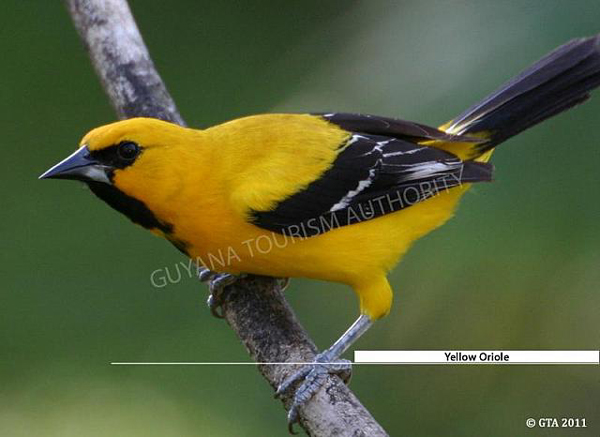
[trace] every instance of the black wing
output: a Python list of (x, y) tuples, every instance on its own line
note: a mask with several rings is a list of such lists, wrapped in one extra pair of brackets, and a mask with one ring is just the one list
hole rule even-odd
[[(363, 128), (340, 147), (340, 151), (332, 166), (304, 189), (283, 200), (272, 211), (251, 211), (252, 222), (259, 227), (288, 235), (306, 237), (317, 235), (338, 227), (352, 224), (367, 220), (405, 208), (451, 188), (465, 183), (491, 180), (492, 168), (490, 164), (461, 160), (454, 155), (445, 151), (411, 142), (409, 138), (441, 139), (448, 140), (445, 133), (420, 125), (384, 118), (341, 114), (328, 114), (324, 117), (346, 129), (351, 121), (356, 129), (361, 122)], [(385, 130), (387, 136), (375, 134)]]

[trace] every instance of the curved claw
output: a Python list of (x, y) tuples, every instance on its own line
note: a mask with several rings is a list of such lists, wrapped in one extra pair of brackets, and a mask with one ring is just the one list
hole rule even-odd
[(208, 305), (212, 315), (218, 318), (224, 318), (223, 309), (223, 305), (224, 303), (223, 298), (225, 288), (235, 282), (239, 277), (235, 275), (224, 273), (214, 273), (208, 278), (210, 294), (207, 301), (207, 305)]
[(299, 417), (298, 416), (297, 407), (296, 409), (293, 405), (289, 412), (287, 417), (288, 425), (288, 432), (293, 435), (296, 435), (297, 433), (294, 429), (294, 424), (298, 422)]
[(210, 294), (207, 300), (207, 305), (213, 317), (222, 319), (224, 318), (223, 305), (219, 298), (218, 300), (213, 294)]
[(198, 277), (201, 282), (205, 282), (209, 281), (212, 277), (216, 275), (216, 273), (204, 267), (199, 267), (198, 270)]
[(295, 383), (300, 380), (305, 379), (312, 369), (312, 364), (308, 364), (284, 380), (278, 387), (275, 393), (274, 397), (279, 398)]
[(207, 305), (208, 305), (212, 315), (218, 318), (224, 318), (223, 309), (223, 293), (226, 287), (234, 283), (237, 279), (246, 276), (244, 275), (236, 275), (225, 273), (220, 273), (214, 272), (204, 267), (198, 267), (198, 277), (203, 282), (208, 282), (209, 290), (210, 294), (207, 301)]
[(329, 375), (334, 374), (340, 376), (345, 383), (350, 380), (351, 372), (351, 363), (349, 360), (341, 359), (333, 361), (326, 352), (318, 355), (313, 363), (308, 364), (284, 380), (277, 389), (274, 397), (281, 397), (283, 393), (287, 392), (291, 386), (300, 381), (303, 381), (296, 390), (292, 404), (288, 414), (288, 428), (291, 434), (295, 434), (293, 426), (298, 420), (298, 414), (299, 408), (305, 405), (325, 384)]
[(277, 278), (277, 281), (279, 285), (280, 289), (281, 292), (285, 291), (289, 285), (290, 283), (290, 278)]

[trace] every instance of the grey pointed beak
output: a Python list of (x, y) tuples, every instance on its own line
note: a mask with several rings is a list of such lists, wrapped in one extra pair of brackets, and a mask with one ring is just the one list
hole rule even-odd
[(76, 151), (68, 157), (52, 167), (41, 175), (40, 174), (39, 179), (69, 179), (87, 182), (93, 181), (111, 184), (110, 178), (108, 174), (110, 167), (102, 164), (93, 158), (86, 146), (82, 146)]

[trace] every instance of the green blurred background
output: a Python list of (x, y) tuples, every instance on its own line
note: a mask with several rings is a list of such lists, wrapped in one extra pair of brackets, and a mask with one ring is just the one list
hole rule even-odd
[[(74, 183), (36, 180), (39, 174), (74, 149), (80, 137), (91, 128), (115, 119), (61, 2), (4, 0), (0, 6), (2, 169), (0, 368), (0, 436), (247, 436), (286, 435), (285, 412), (254, 367), (112, 367), (110, 361), (247, 361), (247, 355), (225, 323), (210, 316), (205, 306), (206, 288), (190, 277), (160, 289), (151, 285), (152, 271), (168, 268), (173, 278), (182, 257), (172, 247), (133, 225)], [(372, 113), (437, 124), (449, 119), (550, 50), (572, 38), (600, 32), (600, 4), (596, 1), (375, 1), (231, 2), (134, 0), (130, 3), (158, 68), (189, 124), (202, 127), (252, 113), (280, 111), (342, 111)], [(453, 221), (418, 243), (391, 276), (397, 292), (393, 312), (355, 345), (361, 349), (599, 349), (600, 275), (600, 92), (588, 103), (510, 141), (495, 154), (496, 182), (470, 191)], [(599, 435), (600, 376), (597, 366), (454, 366), (355, 366), (352, 389), (391, 435), (536, 435), (524, 426), (527, 417), (587, 417), (589, 428), (575, 435)], [(301, 320), (321, 349), (327, 346), (357, 317), (356, 297), (344, 287), (316, 281), (294, 280), (286, 293)]]

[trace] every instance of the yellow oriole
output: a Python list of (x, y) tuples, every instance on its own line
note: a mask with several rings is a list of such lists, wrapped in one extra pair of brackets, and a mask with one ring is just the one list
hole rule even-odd
[(295, 403), (289, 414), (290, 423), (297, 419), (297, 410), (319, 387), (319, 374), (349, 370), (339, 357), (374, 321), (389, 312), (393, 293), (385, 276), (414, 241), (438, 227), (451, 217), (459, 199), (474, 182), (491, 181), (493, 168), (487, 161), (496, 145), (541, 121), (586, 100), (589, 91), (600, 84), (600, 36), (574, 40), (556, 49), (478, 104), (438, 129), (416, 123), (375, 116), (339, 113), (258, 115), (235, 120), (204, 130), (189, 129), (155, 119), (137, 118), (102, 126), (85, 135), (78, 150), (40, 177), (83, 180), (97, 196), (138, 224), (167, 239), (202, 266), (219, 274), (204, 274), (213, 280), (213, 293), (230, 280), (228, 274), (248, 273), (280, 277), (307, 277), (348, 284), (359, 296), (361, 317), (331, 348), (317, 357), (317, 364), (306, 367), (280, 385), (280, 394), (298, 379), (306, 379), (295, 394)]

